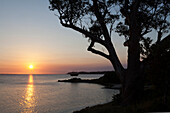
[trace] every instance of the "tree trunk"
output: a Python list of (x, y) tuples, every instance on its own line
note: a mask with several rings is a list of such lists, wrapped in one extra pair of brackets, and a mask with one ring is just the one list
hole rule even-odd
[(143, 94), (144, 86), (143, 74), (140, 71), (136, 70), (137, 71), (133, 70), (127, 70), (126, 74), (125, 72), (125, 77), (122, 90), (122, 105), (130, 105), (139, 103), (142, 98)]
[(127, 69), (125, 73), (123, 84), (122, 95), (123, 99), (122, 104), (125, 105), (135, 104), (139, 102), (143, 95), (144, 85), (143, 73), (143, 69), (140, 60), (140, 46), (139, 41), (141, 37), (141, 31), (140, 22), (138, 22), (138, 18), (137, 14), (139, 5), (139, 1), (137, 0), (136, 1), (133, 6), (133, 8), (130, 15), (129, 16), (129, 30), (130, 38), (129, 36), (128, 54), (128, 65)]
[(123, 96), (123, 103), (121, 104), (126, 105), (138, 103), (138, 100), (139, 102), (143, 94), (144, 81), (143, 76), (143, 69), (140, 62), (140, 57), (139, 40), (137, 38), (136, 34), (131, 36), (134, 36), (132, 37), (137, 39), (133, 40), (130, 40), (130, 44), (128, 48), (128, 67), (125, 73), (123, 83), (123, 88), (122, 92)]

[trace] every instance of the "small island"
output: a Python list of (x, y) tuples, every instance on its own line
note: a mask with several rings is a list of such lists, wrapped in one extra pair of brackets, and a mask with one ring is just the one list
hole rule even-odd
[[(98, 84), (103, 85), (107, 88), (121, 89), (119, 88), (121, 88), (120, 81), (116, 75), (114, 71), (106, 71), (102, 72), (75, 72), (73, 73), (80, 74), (93, 74), (91, 73), (96, 74), (103, 74), (105, 75), (97, 79), (86, 79), (76, 78), (72, 78), (65, 80), (58, 80), (58, 82), (63, 82), (78, 83), (94, 83)], [(72, 73), (74, 72), (70, 72), (68, 74)]]

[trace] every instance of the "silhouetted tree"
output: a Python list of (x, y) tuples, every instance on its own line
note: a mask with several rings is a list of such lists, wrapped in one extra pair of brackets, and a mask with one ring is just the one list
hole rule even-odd
[(167, 104), (167, 98), (169, 86), (170, 80), (170, 59), (169, 61), (170, 55), (170, 35), (169, 35), (161, 41), (160, 40), (159, 44), (153, 45), (152, 46), (150, 49), (150, 53), (147, 59), (149, 61), (148, 63), (150, 68), (146, 71), (149, 73), (147, 73), (150, 78), (152, 84), (156, 89), (156, 91), (158, 96), (163, 97), (162, 99), (164, 104)]
[[(169, 27), (169, 23), (168, 21), (170, 1), (166, 0), (49, 0), (50, 2), (50, 7), (49, 7), (52, 11), (57, 10), (56, 16), (57, 15), (61, 24), (65, 27), (70, 28), (81, 33), (90, 40), (90, 44), (87, 50), (95, 54), (102, 56), (110, 61), (114, 68), (116, 73), (119, 77), (121, 82), (123, 86), (122, 91), (123, 100), (122, 104), (126, 105), (138, 102), (141, 98), (143, 93), (144, 82), (143, 77), (144, 79), (144, 70), (147, 64), (147, 60), (141, 60), (143, 59), (147, 59), (151, 52), (150, 50), (152, 43), (151, 36), (150, 38), (148, 34), (152, 32), (157, 32), (157, 37), (156, 41), (155, 46), (160, 43), (163, 38), (165, 33), (168, 33)], [(126, 40), (124, 46), (128, 47), (128, 54), (127, 69), (124, 69), (116, 53), (115, 48), (113, 44), (114, 43), (111, 39), (113, 31), (117, 32), (120, 36), (124, 36)], [(108, 54), (94, 48), (94, 46), (96, 43), (100, 44), (106, 48), (108, 52)]]

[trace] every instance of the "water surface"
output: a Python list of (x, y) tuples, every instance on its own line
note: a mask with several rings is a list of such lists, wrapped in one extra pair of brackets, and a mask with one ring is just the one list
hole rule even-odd
[[(93, 106), (93, 105), (105, 103), (111, 101), (113, 94), (117, 94), (119, 92), (118, 90), (108, 89), (104, 89), (103, 86), (97, 84), (81, 83), (63, 83), (57, 82), (57, 80), (62, 79), (67, 79), (71, 77), (68, 75), (0, 75), (0, 112), (5, 113), (16, 113), (20, 112), (27, 113), (35, 113), (33, 112), (43, 113), (47, 112), (54, 113), (71, 113), (72, 111), (79, 110), (88, 106)], [(98, 78), (103, 75), (90, 74), (92, 75), (81, 75), (78, 77), (85, 78)]]

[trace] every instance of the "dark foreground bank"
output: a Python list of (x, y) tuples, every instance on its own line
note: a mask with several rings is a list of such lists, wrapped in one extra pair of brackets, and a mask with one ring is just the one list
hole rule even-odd
[[(148, 81), (144, 84), (148, 87), (145, 87), (144, 94), (144, 96), (141, 103), (139, 104), (123, 107), (125, 106), (121, 106), (121, 98), (120, 94), (116, 95), (113, 96), (113, 98), (112, 102), (106, 103), (107, 104), (98, 105), (90, 107), (86, 107), (86, 108), (79, 111), (72, 112), (75, 113), (134, 113), (153, 112), (169, 112), (170, 110), (170, 94), (168, 93), (167, 92), (167, 97), (165, 102), (165, 98), (162, 92), (156, 87), (152, 85), (148, 85), (149, 83), (149, 81)], [(114, 72), (111, 72), (109, 73), (104, 74), (104, 76), (99, 78), (100, 79), (94, 79), (90, 80), (78, 78), (74, 78), (66, 80), (59, 80), (59, 82), (63, 82), (80, 83), (95, 83), (100, 84), (106, 86), (104, 87), (120, 89), (122, 87), (116, 84), (120, 84), (120, 82)]]
[[(120, 94), (115, 96), (113, 101), (108, 103), (94, 106), (90, 107), (86, 107), (86, 108), (79, 111), (72, 112), (75, 113), (138, 113), (155, 112), (169, 112), (170, 110), (170, 104), (169, 102), (165, 104), (162, 100), (163, 97), (156, 97), (156, 94), (153, 93), (157, 93), (152, 90), (149, 90), (145, 91), (146, 94), (144, 98), (146, 98), (139, 104), (128, 106), (121, 106), (120, 103)], [(168, 97), (168, 101), (170, 98), (170, 94)], [(149, 95), (151, 96), (148, 96)]]

